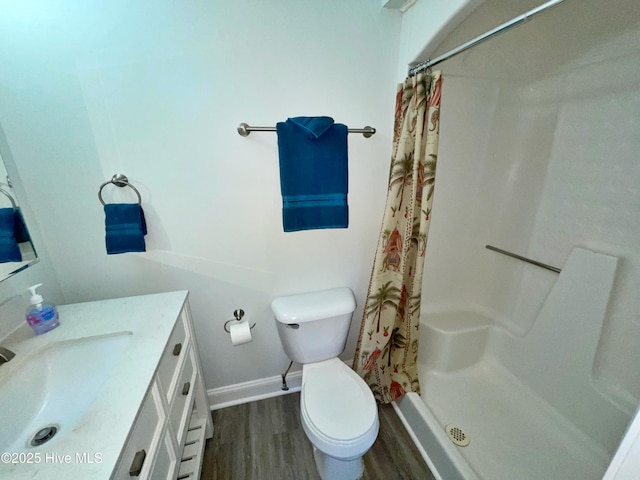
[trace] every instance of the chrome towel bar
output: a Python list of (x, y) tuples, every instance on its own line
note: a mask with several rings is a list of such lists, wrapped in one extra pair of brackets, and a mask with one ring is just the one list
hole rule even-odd
[[(250, 126), (246, 123), (242, 122), (237, 128), (238, 134), (246, 138), (252, 131), (271, 132), (276, 132), (276, 127)], [(349, 128), (348, 131), (350, 133), (362, 133), (365, 138), (369, 138), (376, 133), (376, 129), (370, 126), (366, 126), (363, 128)]]
[(490, 245), (486, 245), (485, 248), (507, 256), (509, 256), (545, 269), (552, 271), (556, 273), (560, 273), (562, 269), (555, 267), (528, 258), (496, 247)]

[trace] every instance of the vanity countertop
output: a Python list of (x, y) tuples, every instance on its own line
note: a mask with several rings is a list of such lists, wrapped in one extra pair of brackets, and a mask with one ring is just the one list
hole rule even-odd
[(40, 455), (31, 457), (14, 455), (16, 463), (7, 462), (6, 452), (0, 462), (0, 479), (12, 479), (49, 480), (59, 478), (70, 480), (109, 479), (116, 466), (122, 449), (152, 380), (175, 323), (188, 296), (188, 291), (173, 292), (59, 306), (60, 326), (45, 334), (36, 337), (26, 323), (0, 343), (17, 354), (14, 359), (0, 367), (0, 389), (6, 379), (20, 366), (21, 360), (59, 342), (96, 336), (127, 332), (131, 333), (131, 338), (97, 398), (78, 422), (74, 430), (58, 440), (54, 437), (50, 442), (29, 450)]

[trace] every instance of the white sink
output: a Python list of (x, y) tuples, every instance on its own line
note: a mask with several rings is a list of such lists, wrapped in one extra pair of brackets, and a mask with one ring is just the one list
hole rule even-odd
[[(122, 332), (114, 334), (81, 338), (56, 343), (22, 360), (18, 354), (12, 361), (0, 366), (0, 452), (15, 452), (36, 451), (44, 445), (52, 445), (60, 441), (74, 429), (83, 415), (99, 395), (124, 350), (131, 338), (132, 332)], [(46, 442), (39, 446), (31, 445), (35, 434), (48, 427), (56, 428), (56, 433)], [(44, 431), (39, 436), (47, 436)]]

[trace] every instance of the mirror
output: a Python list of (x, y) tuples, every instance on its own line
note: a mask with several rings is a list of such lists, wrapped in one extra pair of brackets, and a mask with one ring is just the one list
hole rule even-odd
[(19, 206), (13, 186), (2, 157), (2, 151), (0, 151), (0, 281), (4, 280), (37, 262), (37, 255), (21, 210)]

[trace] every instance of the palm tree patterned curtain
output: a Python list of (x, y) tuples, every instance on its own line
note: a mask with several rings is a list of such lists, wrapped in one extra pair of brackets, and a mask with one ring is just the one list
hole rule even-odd
[(406, 79), (404, 84), (399, 84), (396, 98), (393, 149), (386, 204), (358, 341), (355, 354), (353, 367), (369, 385), (378, 401), (388, 403), (411, 391), (420, 392), (417, 367), (418, 335), (422, 278), (433, 195), (438, 144), (440, 103), (442, 78), (440, 71), (430, 75), (420, 74)]

